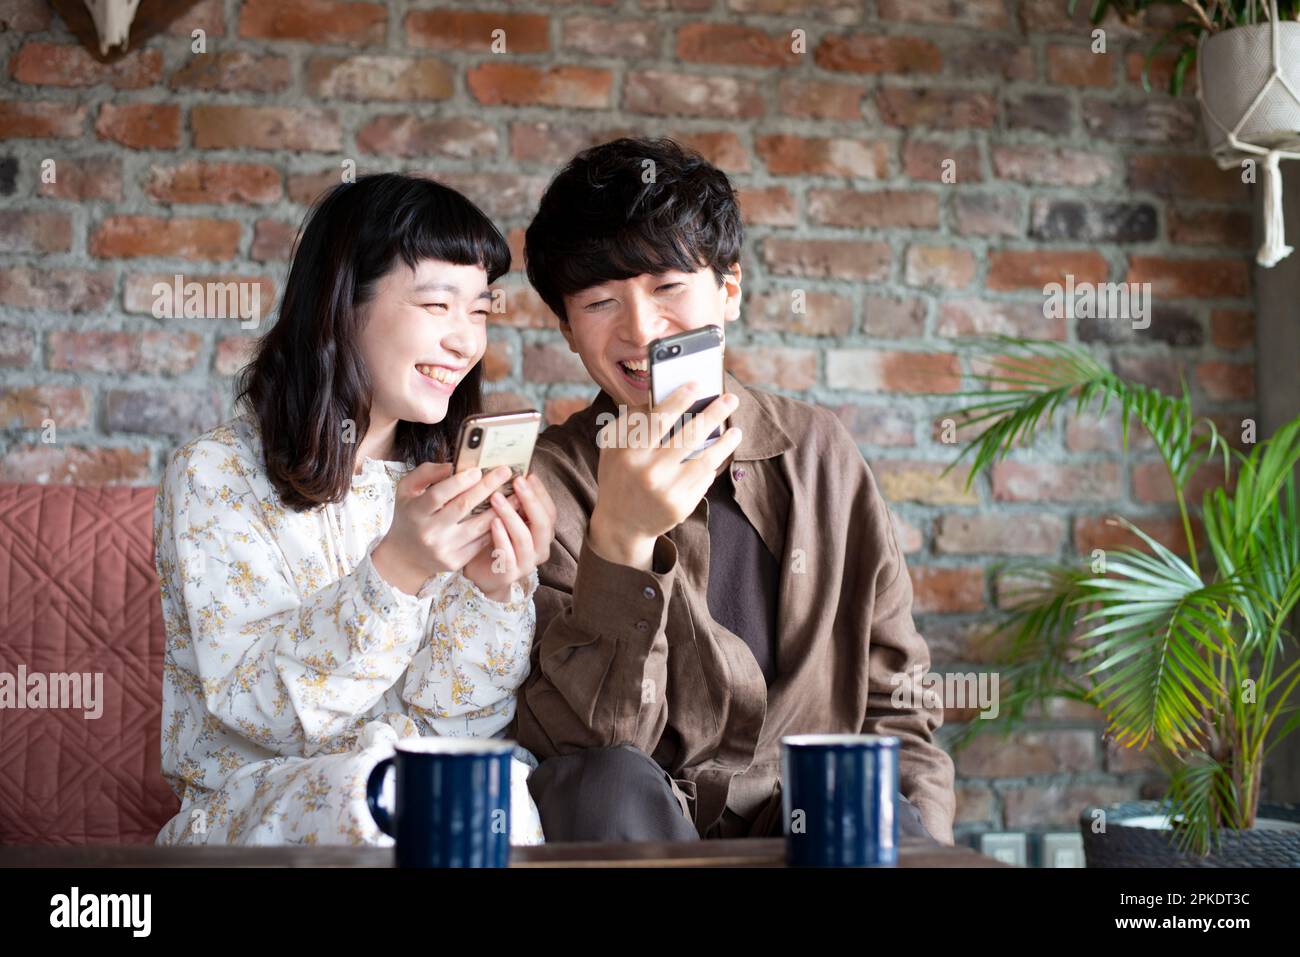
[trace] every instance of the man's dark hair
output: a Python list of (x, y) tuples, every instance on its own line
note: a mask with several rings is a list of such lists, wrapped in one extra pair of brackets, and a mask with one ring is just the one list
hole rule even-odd
[(693, 272), (707, 266), (712, 268), (719, 284), (739, 258), (744, 229), (735, 193), (727, 176), (697, 153), (669, 139), (620, 138), (580, 152), (551, 180), (525, 236), (525, 261), (528, 278), (544, 302), (565, 323), (567, 319), (562, 298), (602, 282), (673, 270)]
[[(373, 384), (359, 352), (363, 307), (372, 299), (377, 282), (400, 261), (413, 268), (424, 259), (484, 267), (490, 284), (509, 270), (511, 256), (505, 239), (483, 212), (461, 193), (427, 178), (388, 173), (364, 176), (334, 187), (316, 201), (297, 242), (276, 323), (258, 342), (253, 360), (239, 372), (236, 401), (252, 410), (260, 430), (269, 480), (287, 506), (298, 512), (342, 499), (350, 489), (359, 443), (369, 429)], [(464, 377), (449, 398), (446, 418), (435, 424), (398, 421), (392, 457), (409, 465), (449, 460), (461, 421), (481, 405), (481, 362)], [(344, 442), (345, 424), (352, 420), (356, 442)]]

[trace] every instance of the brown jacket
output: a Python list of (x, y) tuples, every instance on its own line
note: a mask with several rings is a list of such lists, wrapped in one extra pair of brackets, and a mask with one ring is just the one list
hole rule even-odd
[(542, 433), (532, 464), (559, 508), (555, 547), (541, 571), (531, 672), (520, 693), (516, 717), (506, 732), (540, 759), (581, 749), (630, 742), (653, 757), (671, 774), (703, 837), (727, 807), (748, 820), (762, 814), (768, 833), (779, 834), (781, 736), (815, 732), (892, 734), (900, 738), (900, 791), (916, 807), (927, 830), (941, 843), (952, 844), (954, 763), (934, 741), (942, 711), (893, 707), (894, 674), (930, 670), (929, 651), (911, 619), (912, 587), (884, 500), (852, 437), (833, 413), (818, 406), (744, 387), (728, 372), (726, 387), (741, 399), (728, 424), (741, 426), (744, 436), (730, 463), (737, 503), (781, 564), (777, 676), (770, 690), (746, 642), (712, 620), (706, 604), (709, 542), (706, 499), (687, 520), (657, 540), (652, 572), (612, 563), (585, 546), (588, 520), (596, 501), (599, 415), (617, 413), (612, 398), (602, 390), (592, 405)]

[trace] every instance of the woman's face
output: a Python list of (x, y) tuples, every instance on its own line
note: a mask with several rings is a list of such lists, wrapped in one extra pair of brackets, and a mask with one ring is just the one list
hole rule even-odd
[(486, 271), (482, 266), (463, 266), (435, 260), (422, 260), (414, 270), (400, 260), (376, 285), (372, 300), (364, 306), (365, 321), (360, 338), (360, 349), (374, 388), (371, 412), (372, 423), (400, 420), (432, 424), (445, 419), (450, 395), (485, 353), (488, 312), (491, 300)]

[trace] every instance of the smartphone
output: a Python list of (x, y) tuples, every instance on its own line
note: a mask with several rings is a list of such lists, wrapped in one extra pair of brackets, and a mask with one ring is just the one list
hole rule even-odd
[[(502, 493), (508, 497), (513, 494), (513, 478), (527, 473), (540, 428), (541, 413), (534, 409), (497, 413), (477, 413), (466, 418), (460, 427), (453, 467), (454, 474), (478, 467), (485, 473), (501, 465), (509, 466), (513, 475), (502, 488)], [(490, 503), (485, 500), (472, 509), (471, 514), (478, 514), (490, 507)]]
[[(698, 414), (723, 392), (724, 382), (723, 348), (724, 340), (722, 328), (715, 324), (655, 340), (647, 347), (650, 377), (651, 409), (657, 408), (679, 387), (692, 380), (699, 383), (702, 395), (688, 408), (687, 417)], [(688, 461), (716, 441), (723, 432), (719, 426), (702, 444), (687, 456)], [(668, 435), (675, 435), (685, 423), (685, 416), (673, 426)]]

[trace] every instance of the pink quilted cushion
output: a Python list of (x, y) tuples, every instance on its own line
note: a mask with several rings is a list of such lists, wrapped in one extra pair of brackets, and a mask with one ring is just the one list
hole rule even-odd
[(94, 487), (0, 484), (0, 683), (24, 666), (27, 674), (102, 673), (102, 716), (87, 720), (85, 700), (80, 708), (0, 709), (0, 844), (149, 843), (180, 804), (160, 774), (161, 672), (165, 638), (158, 585), (152, 558), (153, 487)]

